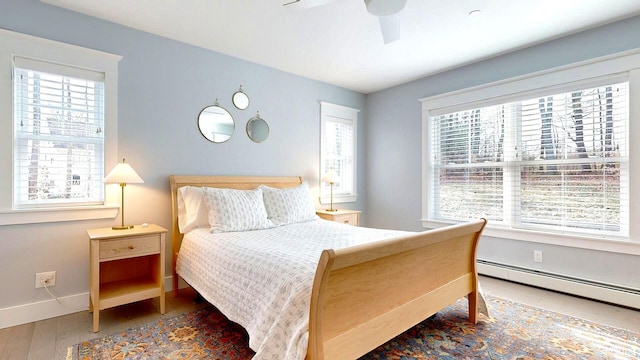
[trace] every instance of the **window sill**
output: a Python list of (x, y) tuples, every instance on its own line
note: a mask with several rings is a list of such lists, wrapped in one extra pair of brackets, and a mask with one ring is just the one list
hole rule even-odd
[(99, 206), (65, 207), (41, 209), (32, 209), (0, 211), (0, 226), (11, 225), (26, 224), (45, 223), (88, 220), (114, 218), (118, 215), (119, 206), (97, 205)]
[[(334, 195), (333, 198), (333, 203), (352, 203), (357, 201), (357, 195), (346, 195), (338, 196)], [(321, 196), (319, 199), (320, 204), (328, 204), (331, 202), (331, 198), (328, 196)]]
[[(528, 230), (506, 228), (497, 226), (492, 226), (489, 221), (483, 232), (484, 236), (506, 239), (523, 241), (577, 248), (618, 253), (634, 255), (640, 255), (640, 242), (628, 240), (622, 238), (618, 239), (603, 238), (543, 232)], [(421, 219), (422, 226), (427, 229), (431, 229), (454, 224), (453, 222), (449, 222), (425, 219)]]

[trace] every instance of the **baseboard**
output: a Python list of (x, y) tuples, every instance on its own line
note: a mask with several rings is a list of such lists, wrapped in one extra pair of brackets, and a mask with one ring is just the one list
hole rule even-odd
[(42, 301), (31, 303), (0, 309), (0, 329), (24, 324), (32, 322), (69, 314), (81, 311), (88, 311), (89, 292), (82, 293), (58, 298), (60, 302), (55, 299), (50, 299)]
[(519, 268), (506, 265), (478, 261), (477, 268), (479, 274), (493, 277), (542, 288), (610, 303), (636, 309), (640, 309), (640, 290), (624, 288), (619, 286), (569, 278), (554, 274)]
[[(58, 298), (60, 301), (53, 298), (41, 301), (0, 309), (0, 329), (56, 317), (82, 311), (88, 311), (89, 297), (89, 292), (85, 292)], [(165, 278), (165, 289), (167, 292), (172, 290), (172, 275)]]

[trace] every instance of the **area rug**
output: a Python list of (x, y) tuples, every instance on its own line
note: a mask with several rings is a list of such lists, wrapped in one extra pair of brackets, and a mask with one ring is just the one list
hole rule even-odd
[[(461, 300), (362, 357), (361, 360), (458, 359), (501, 359), (518, 360), (541, 359), (640, 359), (640, 334), (595, 323), (494, 297), (487, 297), (491, 318), (480, 315), (478, 324), (470, 324), (467, 319), (467, 301)], [(226, 360), (249, 359), (255, 354), (248, 347), (247, 334), (241, 327), (229, 321), (213, 307), (162, 320), (101, 338), (83, 342), (68, 348), (68, 360), (120, 359), (217, 359)]]

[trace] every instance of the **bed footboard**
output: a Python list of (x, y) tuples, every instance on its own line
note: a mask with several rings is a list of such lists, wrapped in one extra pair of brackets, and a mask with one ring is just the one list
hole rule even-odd
[(469, 321), (476, 323), (478, 311), (478, 294), (476, 260), (477, 243), (487, 220), (483, 220), (422, 232), (417, 234), (339, 250), (325, 250), (319, 262), (313, 286), (310, 311), (308, 359), (355, 359), (389, 340), (464, 296), (469, 296)]

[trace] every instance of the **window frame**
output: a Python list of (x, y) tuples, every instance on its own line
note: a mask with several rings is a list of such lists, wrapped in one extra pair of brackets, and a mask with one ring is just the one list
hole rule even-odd
[(351, 124), (353, 130), (352, 157), (353, 161), (352, 168), (352, 181), (353, 181), (351, 193), (347, 194), (333, 194), (333, 203), (343, 203), (356, 202), (358, 197), (357, 188), (357, 121), (360, 110), (344, 106), (321, 101), (320, 104), (321, 112), (320, 121), (321, 125), (320, 134), (321, 138), (319, 172), (320, 172), (319, 181), (319, 202), (322, 204), (329, 204), (331, 200), (330, 194), (320, 179), (327, 173), (324, 165), (326, 156), (325, 154), (326, 142), (326, 122), (333, 118), (347, 124)]
[[(420, 99), (422, 110), (423, 145), (422, 152), (422, 225), (426, 228), (440, 227), (453, 222), (432, 219), (429, 204), (432, 198), (430, 191), (432, 179), (430, 172), (431, 149), (429, 141), (432, 135), (430, 116), (468, 108), (479, 108), (484, 106), (507, 102), (526, 97), (535, 97), (540, 94), (578, 87), (588, 88), (592, 84), (601, 82), (603, 78), (614, 78), (625, 77), (629, 82), (629, 125), (628, 134), (640, 132), (640, 123), (634, 120), (640, 117), (640, 50), (633, 50), (524, 75), (513, 78)], [(490, 236), (542, 243), (640, 255), (640, 224), (636, 225), (630, 220), (629, 237), (621, 238), (538, 231), (526, 229), (518, 229), (489, 223), (483, 234)], [(640, 181), (640, 157), (634, 155), (640, 151), (640, 143), (629, 142), (629, 185)], [(629, 219), (640, 217), (640, 192), (629, 187)]]
[[(0, 117), (8, 120), (0, 123), (0, 131), (7, 134), (13, 134), (13, 60), (15, 56), (104, 73), (104, 95), (105, 99), (104, 110), (105, 121), (104, 130), (104, 160), (105, 168), (117, 164), (117, 110), (118, 66), (121, 56), (2, 29), (0, 29), (0, 68), (5, 70), (0, 71)], [(0, 168), (11, 169), (10, 176), (0, 176), (0, 225), (8, 225), (111, 218), (116, 216), (119, 208), (117, 193), (104, 191), (105, 198), (101, 205), (61, 206), (21, 209), (14, 208), (13, 193), (14, 182), (13, 169), (14, 153), (12, 140), (0, 144)]]

